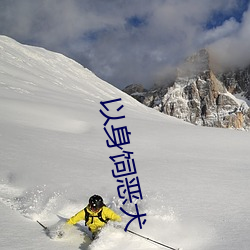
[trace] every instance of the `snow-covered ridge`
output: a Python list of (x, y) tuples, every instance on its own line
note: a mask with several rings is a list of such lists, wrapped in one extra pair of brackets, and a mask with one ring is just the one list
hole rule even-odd
[[(72, 60), (60, 54), (48, 51), (42, 48), (23, 45), (7, 37), (0, 36), (0, 146), (1, 150), (0, 177), (0, 208), (4, 215), (9, 213), (2, 205), (33, 221), (40, 220), (51, 225), (58, 219), (57, 214), (69, 217), (86, 205), (89, 195), (99, 193), (104, 197), (106, 204), (117, 210), (120, 201), (116, 196), (116, 189), (111, 174), (110, 153), (105, 142), (106, 138), (103, 129), (104, 118), (99, 111), (102, 107), (99, 102), (122, 97), (122, 103), (125, 107), (124, 114), (129, 115), (124, 125), (135, 123), (131, 117), (138, 119), (140, 125), (147, 120), (151, 122), (156, 118), (160, 117), (158, 113), (151, 110), (142, 105), (129, 96), (97, 77), (90, 71)], [(80, 244), (80, 249), (87, 249), (90, 242), (83, 243), (83, 239), (76, 230), (66, 243), (65, 249), (76, 249)], [(1, 235), (0, 245), (7, 249), (26, 249), (31, 244), (13, 241), (13, 245), (6, 244), (8, 236)], [(10, 223), (3, 221), (4, 228), (8, 233), (12, 231)], [(27, 238), (31, 233), (26, 229), (23, 233), (24, 241), (28, 243)], [(170, 118), (169, 123), (182, 124)], [(53, 244), (48, 243), (46, 248), (53, 249)], [(32, 231), (41, 230), (36, 224)], [(152, 209), (148, 209), (149, 214)]]
[[(125, 105), (129, 108), (140, 107), (145, 110), (145, 108), (133, 99), (108, 83), (97, 77), (90, 71), (74, 61), (60, 54), (48, 51), (42, 48), (24, 45), (4, 36), (0, 36), (0, 74), (1, 102), (0, 111), (4, 112), (7, 107), (9, 112), (2, 115), (2, 119), (13, 120), (26, 125), (61, 131), (76, 133), (83, 132), (88, 129), (88, 123), (85, 119), (73, 118), (74, 111), (69, 107), (75, 104), (85, 106), (89, 104), (98, 105), (101, 100), (118, 98), (117, 96), (122, 97)], [(62, 103), (66, 103), (70, 101), (68, 97), (69, 95), (73, 97), (67, 108), (66, 106), (63, 110), (55, 105), (51, 107), (51, 104)], [(20, 106), (23, 108), (20, 113)], [(29, 102), (33, 102), (32, 107)]]
[[(47, 88), (50, 92), (53, 88), (63, 93), (67, 90), (73, 92), (77, 95), (85, 94), (99, 100), (103, 96), (110, 98), (119, 92), (119, 90), (97, 77), (90, 71), (71, 59), (68, 58), (59, 53), (51, 52), (42, 48), (24, 45), (21, 44), (5, 36), (0, 36), (0, 57), (1, 63), (0, 67), (1, 77), (1, 84), (3, 87), (11, 89), (16, 92), (27, 94), (35, 94), (40, 86), (44, 92)], [(12, 75), (13, 79), (7, 77)], [(95, 79), (95, 84), (93, 84), (93, 79)]]
[[(129, 219), (118, 209), (122, 202), (117, 193), (117, 182), (110, 171), (115, 167), (109, 156), (122, 153), (118, 148), (108, 148), (106, 143), (107, 137), (103, 129), (103, 125), (106, 119), (98, 112), (102, 108), (100, 101), (118, 98), (122, 98), (124, 120), (114, 121), (114, 126), (126, 125), (131, 133), (131, 142), (125, 150), (133, 151), (142, 190), (143, 199), (138, 204), (141, 212), (147, 213), (147, 222), (140, 231), (137, 221), (131, 224), (131, 230), (170, 246), (183, 248), (185, 250), (210, 250), (249, 249), (249, 227), (247, 220), (250, 211), (249, 194), (249, 148), (250, 134), (232, 130), (213, 129), (194, 126), (146, 107), (99, 78), (80, 65), (61, 55), (38, 48), (22, 45), (9, 38), (0, 37), (0, 198), (1, 225), (0, 248), (7, 250), (19, 249), (102, 250), (137, 250), (162, 249), (161, 247), (108, 225), (100, 234), (100, 238), (91, 244), (85, 235), (84, 221), (71, 229), (63, 240), (50, 240), (36, 222), (37, 218), (52, 229), (59, 222), (59, 216), (66, 218), (72, 216), (87, 204), (89, 196), (96, 193), (102, 195), (106, 204), (122, 216), (124, 226)], [(132, 213), (132, 205), (125, 208)]]

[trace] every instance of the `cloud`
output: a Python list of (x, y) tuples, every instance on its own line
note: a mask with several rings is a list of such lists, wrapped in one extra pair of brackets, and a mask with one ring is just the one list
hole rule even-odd
[(233, 17), (228, 20), (224, 21), (224, 23), (220, 26), (216, 26), (218, 27), (208, 30), (204, 31), (204, 34), (201, 36), (200, 41), (201, 44), (210, 44), (214, 42), (218, 41), (226, 37), (230, 36), (238, 31), (240, 27), (240, 25)]
[[(212, 44), (214, 51), (220, 52), (223, 46), (231, 48), (239, 44), (245, 45), (241, 48), (248, 48), (245, 39), (249, 40), (248, 15), (246, 11), (242, 22), (232, 16), (241, 7), (238, 0), (199, 0), (183, 0), (179, 1), (171, 0), (132, 0), (128, 1), (118, 0), (83, 0), (74, 0), (70, 1), (64, 0), (51, 0), (37, 1), (29, 0), (15, 1), (1, 0), (0, 5), (0, 33), (14, 38), (21, 42), (41, 46), (64, 54), (76, 60), (105, 80), (121, 88), (131, 83), (141, 83), (148, 87), (157, 81), (164, 79), (169, 71), (184, 58), (199, 49)], [(219, 24), (214, 18), (220, 15), (226, 20)], [(214, 25), (211, 30), (206, 27), (213, 21)], [(233, 34), (237, 34), (236, 38)]]
[[(250, 48), (250, 9), (243, 14), (242, 22), (237, 24), (238, 27), (234, 29), (229, 33), (220, 39), (215, 40), (214, 42), (210, 44), (210, 51), (214, 54), (215, 59), (218, 63), (223, 65), (226, 67), (242, 67), (246, 66), (250, 64), (250, 58), (249, 54)], [(227, 24), (225, 24), (219, 29), (227, 29)]]

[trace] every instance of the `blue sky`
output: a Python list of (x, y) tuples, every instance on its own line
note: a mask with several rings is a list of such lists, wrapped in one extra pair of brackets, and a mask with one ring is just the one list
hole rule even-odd
[(209, 29), (216, 28), (217, 26), (221, 26), (226, 21), (224, 20), (228, 20), (233, 17), (238, 23), (240, 23), (242, 22), (243, 14), (247, 11), (249, 3), (249, 0), (241, 0), (239, 1), (238, 2), (236, 8), (232, 8), (232, 10), (231, 11), (227, 13), (226, 11), (224, 14), (223, 10), (217, 10), (213, 12), (212, 11), (211, 18), (207, 20), (206, 28)]
[(245, 64), (250, 63), (249, 55), (250, 47), (250, 19), (249, 0), (156, 0), (70, 0), (46, 0), (42, 1), (22, 0), (0, 0), (0, 34), (9, 36), (20, 42), (43, 47), (66, 55), (76, 60), (103, 79), (120, 88), (132, 83), (141, 83), (148, 87), (157, 82), (164, 82), (172, 71), (183, 59), (202, 48), (210, 48), (217, 61), (226, 64)]

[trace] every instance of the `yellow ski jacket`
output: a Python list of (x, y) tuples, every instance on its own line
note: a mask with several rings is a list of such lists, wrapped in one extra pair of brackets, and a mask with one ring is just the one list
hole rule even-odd
[[(103, 206), (98, 212), (94, 212), (89, 209), (88, 207), (86, 208), (88, 213), (89, 213), (89, 218), (86, 224), (92, 233), (94, 233), (104, 226), (106, 223), (102, 221), (98, 218), (98, 214), (102, 211), (101, 216), (104, 221), (105, 221), (109, 220), (121, 222), (121, 217), (109, 208), (105, 206)], [(83, 209), (73, 216), (67, 221), (67, 225), (68, 224), (74, 225), (75, 224), (81, 220), (85, 220), (85, 213), (84, 209)]]

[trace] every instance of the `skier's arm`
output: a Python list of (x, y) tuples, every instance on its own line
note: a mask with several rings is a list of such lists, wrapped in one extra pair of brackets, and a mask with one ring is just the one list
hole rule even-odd
[(115, 212), (110, 209), (106, 207), (104, 208), (105, 212), (105, 216), (108, 220), (109, 219), (113, 221), (117, 221), (120, 222), (122, 220), (120, 216), (121, 215), (116, 214)]
[(85, 212), (84, 209), (80, 211), (69, 219), (67, 222), (67, 224), (73, 225), (80, 221), (80, 220), (84, 220), (85, 216)]

